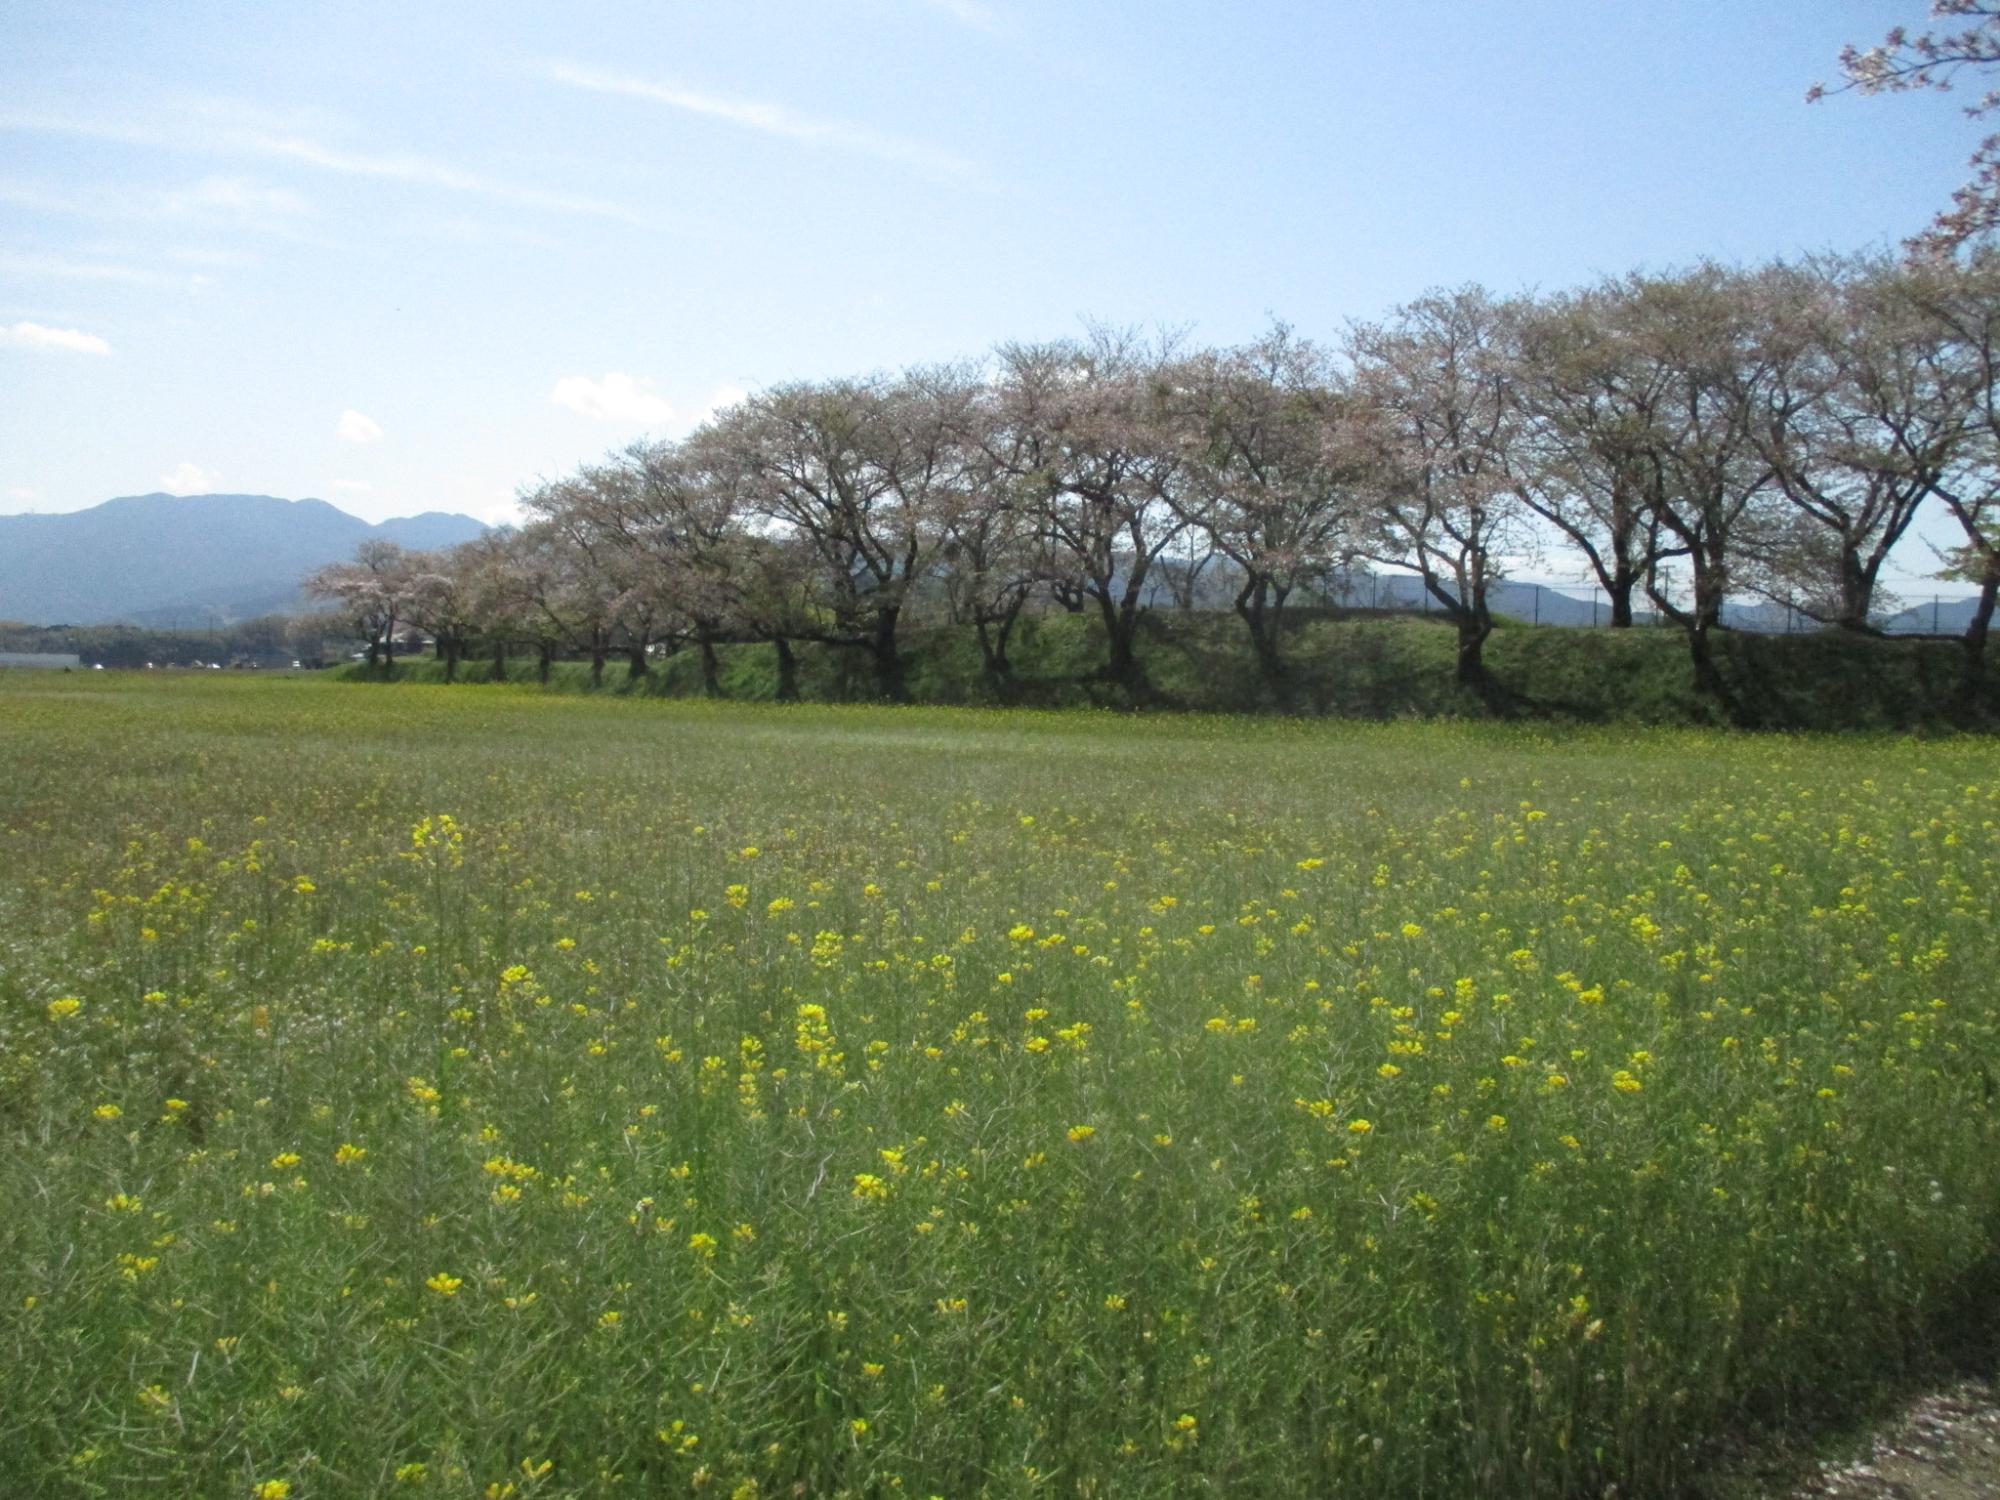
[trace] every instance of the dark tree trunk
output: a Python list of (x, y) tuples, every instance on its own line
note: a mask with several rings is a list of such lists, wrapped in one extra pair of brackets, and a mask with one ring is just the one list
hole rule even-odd
[(714, 641), (710, 634), (703, 632), (698, 639), (704, 695), (712, 698), (721, 696), (721, 687), (719, 679), (719, 663)]
[(889, 606), (877, 610), (871, 648), (874, 659), (879, 693), (883, 698), (898, 701), (904, 696), (901, 659), (898, 651), (896, 635), (901, 606)]
[(777, 685), (776, 694), (779, 701), (792, 702), (798, 699), (797, 666), (796, 657), (789, 640), (781, 635), (774, 638), (777, 672)]
[(492, 646), (492, 669), (491, 680), (495, 682), (505, 682), (507, 678), (506, 656), (508, 644), (502, 640), (496, 640)]
[(593, 688), (601, 686), (608, 656), (608, 647), (601, 634), (595, 634), (592, 639), (591, 652), (590, 677)]
[(1714, 659), (1712, 636), (1713, 623), (1703, 616), (1697, 616), (1689, 626), (1687, 631), (1696, 687), (1702, 693), (1718, 700), (1727, 701), (1727, 692)]
[(1011, 636), (1025, 603), (1025, 595), (1016, 595), (1003, 610), (996, 614), (980, 612), (975, 621), (977, 639), (981, 649), (984, 669), (989, 679), (998, 684), (1010, 679), (1012, 667), (1009, 652)]
[(636, 680), (647, 677), (650, 671), (645, 642), (629, 645), (627, 650), (629, 679)]
[[(1277, 681), (1283, 674), (1277, 635), (1277, 614), (1270, 608), (1272, 589), (1269, 578), (1259, 573), (1247, 581), (1236, 597), (1235, 608), (1246, 625), (1260, 669), (1268, 680)], [(1282, 608), (1282, 595), (1278, 604)]]
[(1633, 594), (1639, 580), (1637, 571), (1628, 563), (1621, 561), (1613, 571), (1607, 588), (1610, 610), (1610, 627), (1616, 629), (1628, 629), (1634, 625)]
[(1108, 680), (1135, 690), (1142, 684), (1142, 676), (1136, 653), (1136, 639), (1140, 600), (1147, 569), (1142, 560), (1135, 556), (1121, 597), (1113, 598), (1109, 578), (1091, 587), (1090, 594), (1097, 601), (1107, 635), (1108, 657), (1104, 673)]
[(1462, 684), (1475, 684), (1484, 680), (1483, 646), (1493, 630), (1491, 620), (1484, 608), (1474, 610), (1462, 608), (1456, 622), (1457, 630), (1455, 680)]
[(381, 643), (379, 639), (371, 638), (367, 648), (367, 666), (370, 671), (374, 670), (380, 665)]
[(548, 641), (538, 642), (538, 681), (546, 685), (551, 679), (553, 657), (553, 647)]
[(1843, 537), (1839, 562), (1840, 601), (1838, 618), (1835, 623), (1839, 629), (1857, 633), (1870, 632), (1868, 616), (1872, 602), (1874, 583), (1873, 570), (1865, 566), (1858, 552), (1849, 538)]
[(445, 664), (445, 680), (447, 684), (455, 683), (461, 654), (460, 642), (454, 637), (448, 641), (440, 635), (438, 642), (438, 647)]
[(2000, 556), (1989, 556), (1974, 610), (1963, 639), (1964, 660), (1961, 696), (1968, 710), (1977, 704), (1984, 683), (1984, 661), (1990, 626), (2000, 594)]
[(1108, 656), (1104, 674), (1111, 681), (1122, 684), (1130, 684), (1137, 676), (1137, 664), (1132, 631), (1129, 627), (1130, 623), (1118, 605), (1106, 595), (1099, 595), (1100, 612), (1107, 634)]

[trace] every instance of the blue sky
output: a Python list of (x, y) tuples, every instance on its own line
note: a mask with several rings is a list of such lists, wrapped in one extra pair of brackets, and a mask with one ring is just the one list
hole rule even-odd
[(65, 510), (160, 487), (321, 496), (370, 519), (440, 508), (502, 519), (517, 488), (649, 431), (682, 431), (717, 401), (766, 383), (968, 355), (1004, 339), (1076, 332), (1082, 318), (1183, 327), (1215, 343), (1252, 337), (1274, 313), (1321, 337), (1439, 284), (1552, 288), (1635, 267), (1893, 245), (1946, 201), (1977, 134), (1948, 98), (1802, 99), (1842, 46), (1922, 19), (1922, 0), (1689, 0), (1638, 7), (1601, 0), (1284, 0), (862, 0), (521, 4), (130, 4), (13, 0), (0, 11), (0, 511)]

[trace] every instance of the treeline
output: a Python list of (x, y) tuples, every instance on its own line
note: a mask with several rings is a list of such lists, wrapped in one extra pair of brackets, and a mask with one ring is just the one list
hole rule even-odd
[(1219, 350), (1098, 328), (1075, 340), (1001, 346), (985, 359), (879, 376), (783, 384), (721, 411), (685, 439), (645, 441), (522, 493), (527, 523), (433, 555), (377, 543), (312, 578), (312, 593), (340, 604), (377, 661), (409, 624), (434, 636), (450, 674), (466, 653), (488, 653), (501, 674), (510, 650), (588, 655), (595, 675), (618, 653), (643, 677), (651, 648), (699, 650), (709, 691), (718, 691), (716, 646), (755, 639), (775, 646), (780, 695), (794, 691), (793, 645), (810, 640), (865, 651), (882, 695), (902, 696), (901, 627), (932, 611), (975, 631), (988, 673), (1004, 681), (1016, 623), (1033, 607), (1095, 612), (1102, 619), (1107, 679), (1137, 686), (1136, 625), (1151, 582), (1216, 567), (1264, 673), (1282, 677), (1287, 605), (1330, 595), (1359, 569), (1407, 569), (1456, 629), (1458, 679), (1481, 680), (1492, 589), (1507, 564), (1552, 541), (1584, 557), (1620, 628), (1647, 604), (1684, 633), (1698, 685), (1720, 691), (1712, 643), (1727, 596), (1764, 595), (1840, 631), (1871, 633), (1884, 569), (1924, 514), (1950, 521), (1949, 571), (1981, 589), (1965, 644), (1968, 681), (1976, 679), (2000, 580), (2000, 253), (1918, 263), (1859, 257), (1627, 276), (1555, 295), (1502, 297), (1476, 287), (1426, 295), (1323, 346), (1278, 325), (1252, 344)]

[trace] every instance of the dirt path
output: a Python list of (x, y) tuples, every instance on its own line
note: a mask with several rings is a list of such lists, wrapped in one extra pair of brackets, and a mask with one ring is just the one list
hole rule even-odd
[(1822, 1464), (1817, 1474), (1784, 1496), (1784, 1500), (1965, 1500), (2000, 1500), (2000, 1387), (1989, 1381), (1968, 1381), (1945, 1391), (1931, 1394), (1914, 1402), (1897, 1421), (1877, 1434), (1868, 1455), (1852, 1462)]

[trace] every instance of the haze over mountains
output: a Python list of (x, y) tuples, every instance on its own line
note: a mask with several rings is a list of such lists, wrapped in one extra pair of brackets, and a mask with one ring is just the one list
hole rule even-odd
[(0, 515), (0, 619), (36, 624), (130, 623), (159, 626), (224, 624), (301, 605), (301, 582), (314, 568), (350, 558), (360, 542), (378, 536), (411, 548), (440, 548), (478, 536), (486, 527), (463, 514), (432, 512), (370, 524), (320, 499), (289, 500), (263, 495), (218, 494), (183, 496), (154, 493), (113, 499), (86, 510), (61, 514)]

